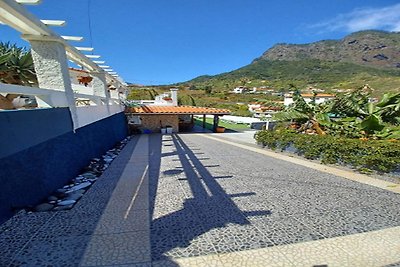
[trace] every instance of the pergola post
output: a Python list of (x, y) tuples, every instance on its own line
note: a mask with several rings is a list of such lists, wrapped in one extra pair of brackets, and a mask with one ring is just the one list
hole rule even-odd
[(213, 132), (216, 132), (219, 122), (219, 117), (218, 115), (214, 115), (213, 124)]
[(40, 88), (56, 90), (64, 92), (67, 100), (66, 106), (68, 106), (70, 110), (73, 123), (75, 128), (79, 126), (74, 95), (72, 88), (69, 72), (65, 46), (62, 42), (55, 38), (44, 36), (39, 36), (23, 35), (23, 38), (29, 41), (31, 45), (32, 57), (34, 62), (34, 66), (39, 85)]
[(206, 127), (206, 116), (204, 113), (203, 117), (202, 126), (204, 130)]

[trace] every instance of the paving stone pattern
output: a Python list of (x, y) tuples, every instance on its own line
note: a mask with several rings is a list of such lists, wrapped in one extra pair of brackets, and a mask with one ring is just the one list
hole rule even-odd
[(400, 225), (400, 195), (297, 165), (271, 158), (196, 135), (180, 134), (182, 135), (162, 136), (161, 145), (158, 136), (153, 136), (149, 146), (155, 146), (150, 164), (157, 162), (150, 177), (150, 187), (157, 188), (157, 194), (153, 196), (154, 200), (152, 214), (151, 234), (152, 256), (153, 261), (161, 261), (169, 258), (190, 257), (215, 253), (227, 253), (330, 238), (388, 228)]
[[(141, 177), (143, 173), (144, 167), (148, 165), (148, 151), (143, 158), (143, 147), (148, 148), (148, 142), (135, 136), (126, 146), (112, 164), (82, 198), (77, 205), (68, 211), (29, 213), (21, 212), (0, 226), (0, 266), (102, 266), (118, 264), (127, 264), (131, 266), (150, 261), (150, 252), (149, 229), (150, 219), (148, 215), (148, 181), (143, 183), (144, 190), (138, 190), (138, 197), (141, 201), (130, 202)], [(125, 217), (128, 205), (130, 205), (130, 212)]]
[[(396, 266), (396, 262), (400, 262), (400, 227), (400, 213), (399, 208), (400, 196), (394, 193), (272, 158), (197, 135), (186, 134), (172, 135), (153, 134), (134, 137), (97, 181), (71, 210), (54, 212), (28, 213), (21, 212), (0, 226), (0, 266), (221, 266), (309, 266), (331, 262), (330, 266)], [(385, 228), (384, 233), (369, 232)], [(342, 239), (350, 234), (351, 239)]]

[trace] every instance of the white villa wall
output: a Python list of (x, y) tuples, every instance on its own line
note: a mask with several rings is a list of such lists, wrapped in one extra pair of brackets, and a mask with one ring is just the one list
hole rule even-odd
[(94, 93), (93, 87), (90, 86), (86, 87), (83, 85), (76, 84), (72, 84), (72, 89), (74, 92), (75, 93), (91, 95), (95, 94)]
[[(132, 100), (129, 102), (131, 102), (143, 105), (154, 106), (178, 106), (178, 89), (172, 87), (170, 93), (165, 93), (155, 96), (155, 100)], [(171, 98), (171, 100), (164, 100), (164, 98)]]
[(100, 106), (81, 106), (77, 107), (77, 115), (79, 119), (79, 123), (78, 128), (85, 126), (105, 118), (109, 117), (113, 115), (124, 111), (123, 107), (119, 105), (111, 105), (109, 106), (104, 105)]

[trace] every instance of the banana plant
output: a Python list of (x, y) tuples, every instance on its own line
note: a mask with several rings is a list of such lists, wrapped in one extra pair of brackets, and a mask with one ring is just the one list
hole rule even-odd
[(316, 104), (315, 100), (316, 96), (315, 93), (312, 99), (308, 104), (301, 95), (299, 91), (296, 91), (293, 96), (294, 103), (289, 107), (285, 110), (277, 113), (273, 115), (272, 119), (276, 121), (294, 121), (298, 122), (302, 124), (299, 131), (305, 131), (309, 129), (313, 129), (320, 135), (325, 135), (326, 133), (323, 129), (322, 125), (330, 123), (330, 119), (328, 115), (329, 107), (330, 106), (322, 104), (320, 105)]
[(376, 103), (371, 102), (370, 92), (365, 92), (361, 88), (350, 93), (337, 97), (332, 103), (332, 112), (339, 115), (339, 119), (335, 120), (333, 124), (329, 127), (334, 129), (336, 125), (341, 125), (345, 127), (351, 126), (355, 126), (366, 135), (376, 135), (385, 136), (379, 133), (391, 125), (400, 125), (400, 93), (393, 94), (385, 93), (380, 102)]
[(398, 129), (391, 126), (400, 126), (400, 93), (392, 94), (389, 93), (385, 94), (380, 102), (376, 103), (371, 102), (371, 89), (365, 86), (350, 93), (338, 96), (334, 100), (317, 105), (314, 97), (312, 101), (307, 103), (298, 91), (293, 95), (294, 104), (283, 111), (274, 115), (273, 119), (277, 121), (295, 121), (301, 123), (300, 131), (311, 128), (321, 135), (326, 133), (354, 138), (375, 136), (379, 138), (390, 138), (397, 139), (399, 135)]
[(398, 93), (388, 93), (384, 94), (382, 100), (378, 103), (376, 105), (379, 109), (379, 113), (382, 118), (383, 121), (386, 122), (396, 125), (400, 125), (400, 92)]

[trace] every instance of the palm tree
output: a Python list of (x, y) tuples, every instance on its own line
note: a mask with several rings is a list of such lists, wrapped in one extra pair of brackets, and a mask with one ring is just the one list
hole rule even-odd
[(30, 51), (27, 51), (23, 48), (17, 47), (15, 44), (5, 43), (0, 42), (0, 82), (11, 84), (15, 84), (27, 86), (31, 86), (37, 84), (37, 79), (35, 74), (32, 56)]
[[(30, 51), (27, 51), (23, 48), (17, 47), (15, 44), (5, 43), (0, 42), (0, 82), (2, 83), (28, 86), (32, 86), (37, 84), (37, 80), (34, 69), (33, 60)], [(17, 104), (14, 100), (21, 95), (15, 94), (7, 94), (7, 96), (0, 96), (0, 109), (12, 109), (20, 107), (21, 104)], [(26, 104), (26, 100), (22, 102)], [(35, 100), (32, 101), (35, 103)]]

